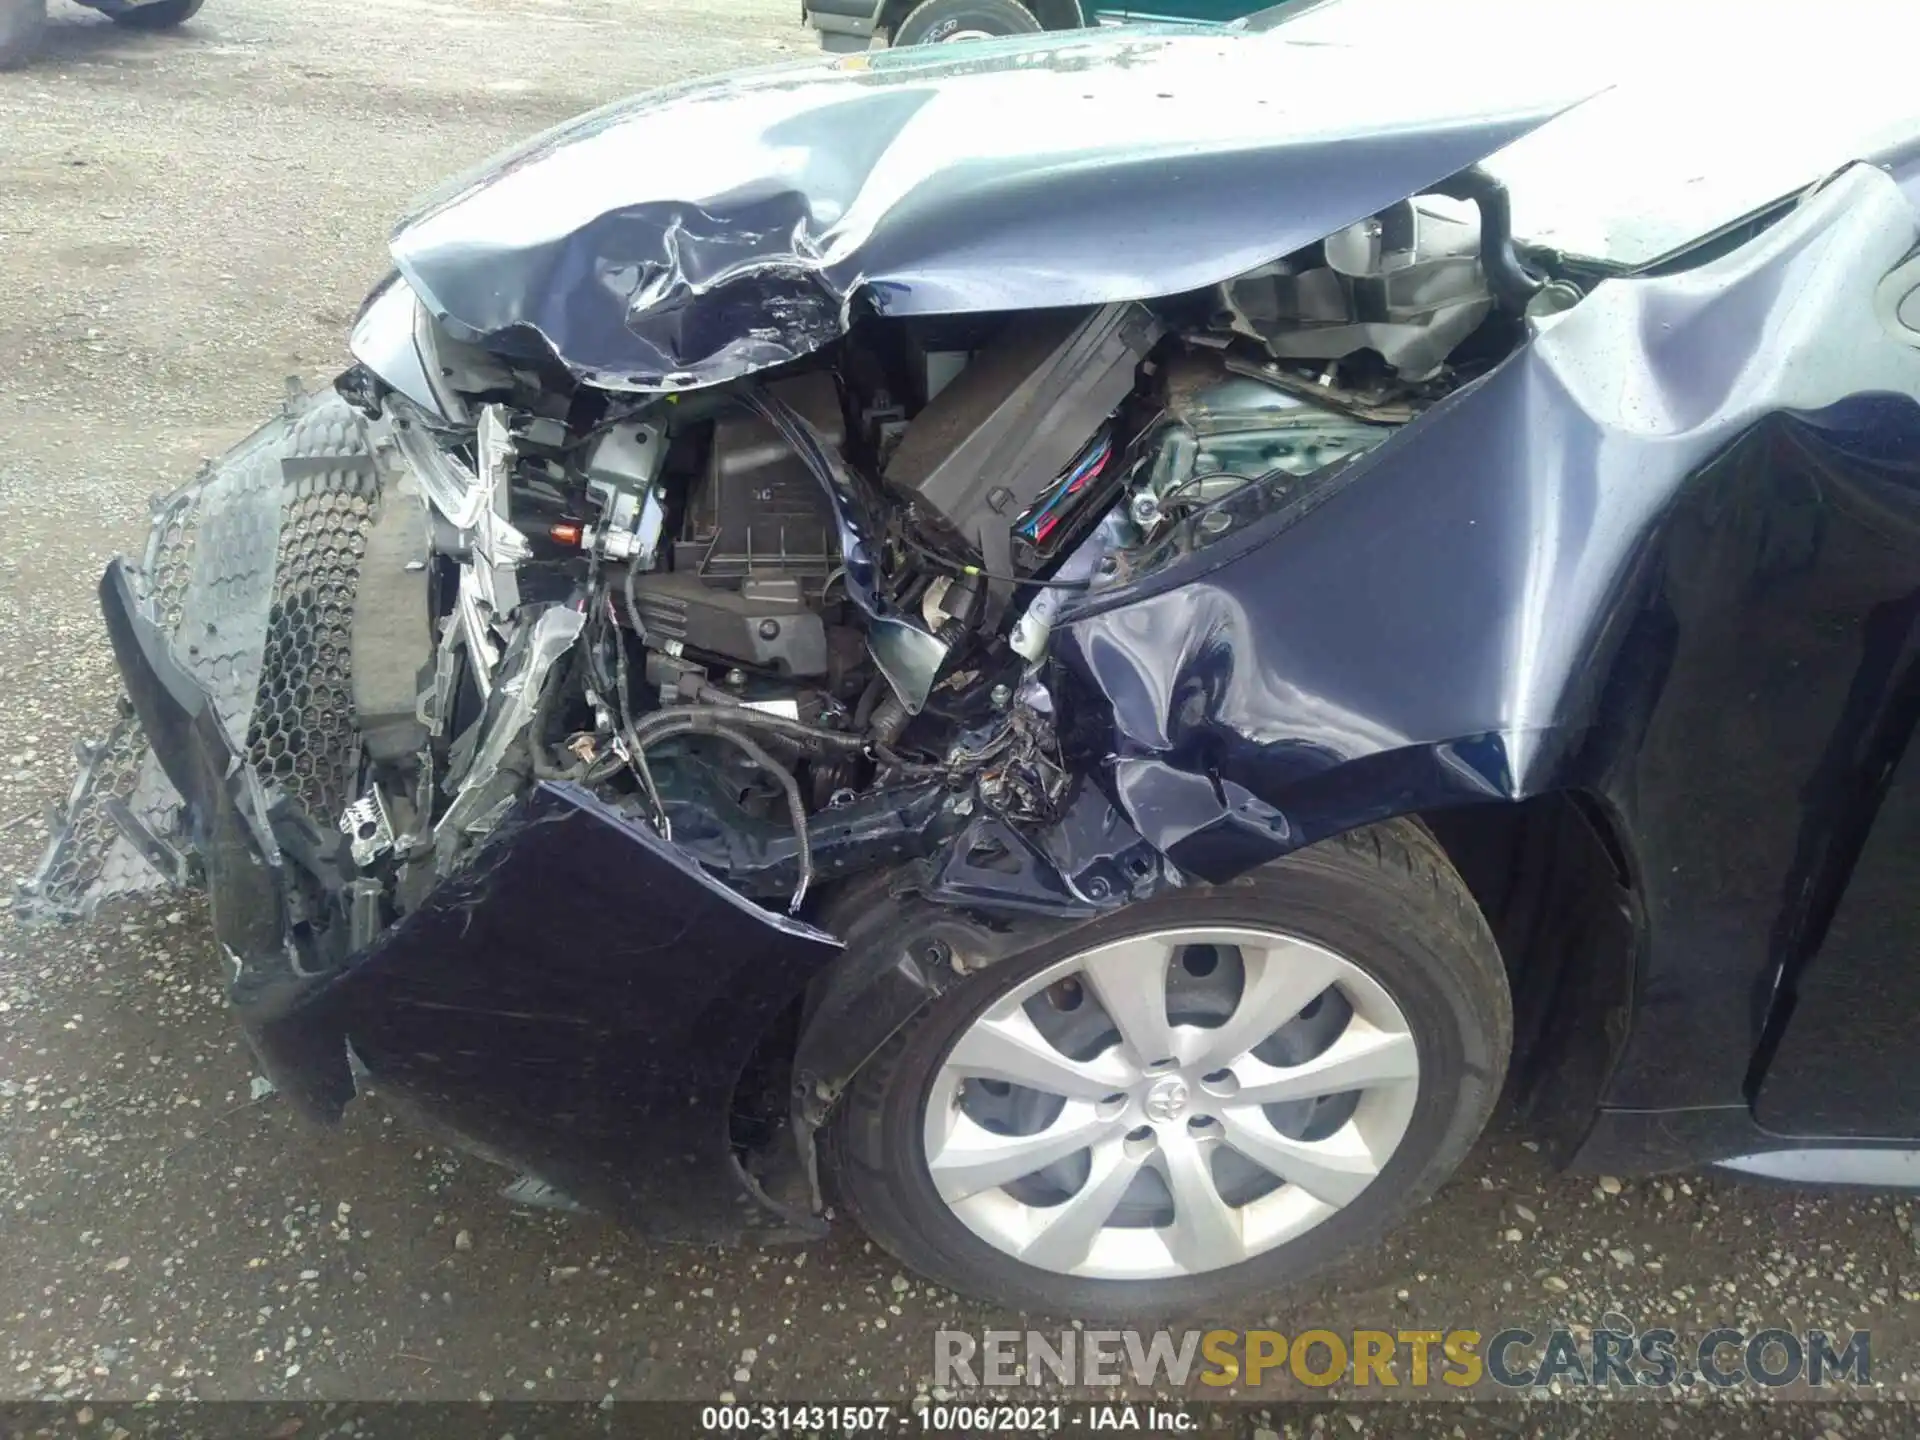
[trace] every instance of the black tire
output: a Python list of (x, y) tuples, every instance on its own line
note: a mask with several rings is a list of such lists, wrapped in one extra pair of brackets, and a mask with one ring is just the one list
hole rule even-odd
[(115, 23), (134, 29), (152, 31), (174, 28), (196, 15), (204, 5), (204, 0), (152, 0), (150, 2), (108, 12)]
[(1034, 15), (1016, 0), (924, 0), (895, 27), (890, 43), (895, 47), (946, 42), (957, 38), (998, 37), (1039, 32), (1042, 27)]
[(15, 68), (27, 63), (39, 53), (47, 17), (46, 0), (0, 0), (0, 70)]
[[(1505, 972), (1486, 921), (1457, 873), (1427, 831), (1407, 821), (1366, 828), (1298, 853), (1228, 885), (1185, 889), (1130, 907), (1120, 914), (967, 978), (894, 1036), (857, 1076), (822, 1134), (822, 1159), (836, 1200), (901, 1262), (954, 1290), (1008, 1307), (1071, 1316), (1175, 1315), (1283, 1289), (1355, 1247), (1377, 1241), (1452, 1174), (1481, 1132), (1501, 1090), (1512, 1041), (1511, 1003)], [(1043, 967), (1097, 944), (1166, 926), (1237, 923), (1277, 928), (1334, 950), (1383, 985), (1406, 1016), (1419, 1050), (1420, 1088), (1406, 1136), (1373, 1182), (1346, 1206), (1303, 1235), (1230, 1268), (1150, 1282), (1082, 1279), (1026, 1266), (978, 1237), (953, 1214), (934, 1188), (925, 1163), (921, 1124), (928, 1090), (958, 1035), (994, 1000)]]

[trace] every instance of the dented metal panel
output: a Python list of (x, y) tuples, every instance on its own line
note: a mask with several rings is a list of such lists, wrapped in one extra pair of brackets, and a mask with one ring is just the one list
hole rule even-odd
[(1592, 92), (1544, 67), (1476, 69), (1472, 85), (1430, 44), (1337, 6), (1264, 34), (1072, 33), (819, 60), (693, 81), (620, 102), (543, 135), (447, 187), (395, 230), (391, 250), (403, 276), (453, 335), (536, 357), (548, 352), (598, 386), (651, 392), (713, 384), (806, 356), (843, 333), (861, 309), (897, 316), (1106, 304), (1178, 293), (1221, 281), (1318, 239), (1480, 159)]
[[(330, 1058), (344, 1079), (348, 1051), (376, 1089), (484, 1154), (661, 1238), (706, 1240), (751, 1232), (810, 1231), (818, 1223), (771, 1198), (734, 1156), (728, 1111), (741, 1068), (759, 1035), (841, 949), (834, 937), (760, 909), (710, 878), (684, 854), (574, 786), (543, 787), (516, 806), (471, 867), (446, 882), (352, 966), (255, 1031), (257, 1043), (282, 1055), (301, 1045)], [(646, 920), (636, 924), (635, 896), (645, 896)]]
[(1252, 492), (1220, 508), (1235, 521), (1216, 538), (1196, 531), (1182, 556), (1063, 621), (1060, 645), (1082, 705), (1110, 713), (1111, 791), (1131, 822), (1187, 873), (1215, 881), (1331, 834), (1389, 815), (1579, 789), (1604, 798), (1644, 891), (1640, 1009), (1615, 1069), (1611, 1103), (1638, 1107), (1737, 1104), (1776, 972), (1819, 937), (1793, 924), (1800, 809), (1847, 707), (1868, 617), (1920, 590), (1920, 335), (1884, 323), (1875, 291), (1920, 243), (1920, 214), (1885, 171), (1862, 164), (1848, 169), (1759, 239), (1721, 260), (1669, 277), (1607, 283), (1500, 366), (1311, 491), (1276, 507)]

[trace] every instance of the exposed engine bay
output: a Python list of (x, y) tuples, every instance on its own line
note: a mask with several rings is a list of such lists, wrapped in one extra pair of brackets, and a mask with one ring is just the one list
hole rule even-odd
[(362, 367), (340, 383), (367, 421), (392, 484), (369, 532), (354, 604), (349, 665), (363, 784), (337, 821), (358, 879), (340, 890), (351, 915), (310, 916), (315, 941), (357, 946), (455, 870), (534, 781), (573, 781), (666, 838), (741, 893), (797, 911), (820, 882), (933, 853), (982, 812), (1018, 827), (1054, 820), (1070, 783), (1056, 699), (1047, 682), (1048, 634), (1066, 608), (1240, 522), (1236, 501), (1283, 502), (1370, 448), (1503, 351), (1518, 322), (1488, 279), (1520, 277), (1519, 306), (1542, 287), (1516, 263), (1503, 230), (1483, 237), (1473, 204), (1424, 195), (1204, 295), (1171, 302), (856, 324), (843, 341), (763, 379), (665, 396), (555, 383), (552, 376), (435, 335), (434, 410)]
[[(417, 367), (363, 359), (306, 418), (320, 451), (361, 455), (316, 489), (289, 470), (343, 461), (285, 459), (271, 482), (294, 485), (274, 568), (210, 577), (202, 646), (167, 547), (197, 502), (184, 490), (161, 521), (131, 603), (174, 631), (174, 656), (197, 674), (262, 786), (255, 809), (290, 868), (285, 926), (307, 975), (338, 967), (459, 871), (537, 782), (570, 783), (677, 848), (738, 894), (795, 914), (829, 881), (967, 851), (972, 865), (1057, 823), (1098, 755), (1077, 739), (1049, 663), (1049, 636), (1069, 609), (1274, 512), (1313, 503), (1345, 466), (1507, 352), (1528, 326), (1579, 297), (1567, 281), (1538, 278), (1516, 259), (1500, 188), (1476, 169), (1211, 290), (1163, 301), (945, 317), (857, 318), (842, 339), (757, 377), (661, 395), (579, 382), (547, 364), (453, 338), (395, 281), (362, 314), (400, 297)], [(128, 864), (178, 881), (196, 865), (151, 759), (106, 802)], [(29, 891), (42, 909), (72, 914), (117, 885), (109, 872), (84, 895), (68, 825)], [(208, 657), (250, 585), (271, 591), (265, 636), (238, 637), (239, 665)]]

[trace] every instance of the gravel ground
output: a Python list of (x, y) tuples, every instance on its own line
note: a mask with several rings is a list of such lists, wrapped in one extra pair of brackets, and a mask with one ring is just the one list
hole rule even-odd
[[(928, 1392), (935, 1328), (1023, 1324), (912, 1280), (848, 1229), (813, 1250), (684, 1251), (650, 1247), (595, 1220), (513, 1210), (495, 1197), (498, 1173), (423, 1143), (369, 1103), (334, 1134), (300, 1128), (275, 1097), (254, 1098), (249, 1057), (224, 1012), (201, 906), (179, 899), (56, 932), (0, 926), (0, 1398), (445, 1398), (903, 1399)], [(106, 553), (138, 543), (148, 498), (252, 427), (295, 372), (322, 379), (343, 364), (345, 326), (382, 264), (383, 233), (412, 194), (513, 139), (619, 94), (694, 73), (811, 52), (791, 0), (216, 0), (179, 36), (135, 36), (57, 2), (46, 60), (0, 83), (0, 870), (23, 875), (46, 837), (41, 816), (70, 780), (75, 727), (104, 712), (112, 682), (91, 589)], [(1552, 1174), (1518, 1134), (1502, 1131), (1404, 1232), (1307, 1292), (1210, 1323), (1305, 1328), (1589, 1325), (1614, 1310), (1641, 1325), (1871, 1328), (1882, 1402), (1915, 1378), (1920, 1259), (1905, 1201), (1755, 1188), (1697, 1175), (1625, 1184)], [(1887, 1408), (1819, 1404), (1772, 1410), (1763, 1424), (1793, 1434), (1905, 1428)], [(1527, 1428), (1519, 1404), (1483, 1408), (1474, 1428)], [(1392, 1430), (1394, 1419), (1353, 1411), (1356, 1426)]]

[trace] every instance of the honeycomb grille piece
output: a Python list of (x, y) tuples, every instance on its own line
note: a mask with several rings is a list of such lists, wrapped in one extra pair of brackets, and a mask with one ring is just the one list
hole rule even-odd
[(83, 749), (83, 766), (66, 803), (65, 823), (57, 826), (37, 872), (21, 887), (21, 903), (30, 912), (49, 917), (77, 917), (89, 912), (103, 900), (152, 888), (166, 880), (122, 834), (109, 813), (109, 802), (119, 801), (158, 837), (173, 837), (180, 827), (180, 802), (149, 749), (131, 706), (123, 698), (117, 719), (103, 740)]
[[(157, 507), (140, 571), (131, 575), (148, 611), (170, 638), (173, 656), (208, 693), (226, 731), (266, 785), (280, 784), (317, 824), (329, 829), (353, 795), (358, 763), (348, 653), (354, 590), (378, 495), (377, 472), (358, 415), (331, 389), (298, 402)], [(106, 898), (155, 887), (167, 880), (115, 824), (106, 802), (119, 801), (163, 843), (182, 845), (182, 804), (148, 747), (137, 719), (126, 702), (103, 742), (90, 748), (38, 870), (22, 888), (19, 907), (29, 919), (88, 915)]]
[(168, 498), (156, 513), (143, 568), (148, 578), (155, 616), (170, 636), (177, 634), (182, 617), (182, 607), (191, 575), (200, 500), (199, 487), (189, 487)]
[(322, 405), (298, 415), (283, 453), (284, 505), (264, 648), (244, 751), (265, 785), (282, 785), (315, 823), (329, 829), (355, 795), (359, 755), (349, 671), (353, 599), (378, 495), (378, 479), (356, 417), (343, 405)]
[(190, 493), (191, 513), (173, 517), (164, 510), (156, 523), (156, 540), (149, 545), (147, 580), (156, 618), (166, 619), (160, 597), (174, 580), (164, 569), (174, 546), (168, 537), (181, 531), (179, 568), (187, 573), (171, 635), (173, 656), (207, 692), (235, 748), (242, 748), (257, 690), (271, 609), (288, 482), (282, 472), (290, 422), (280, 421), (266, 427), (231, 453)]

